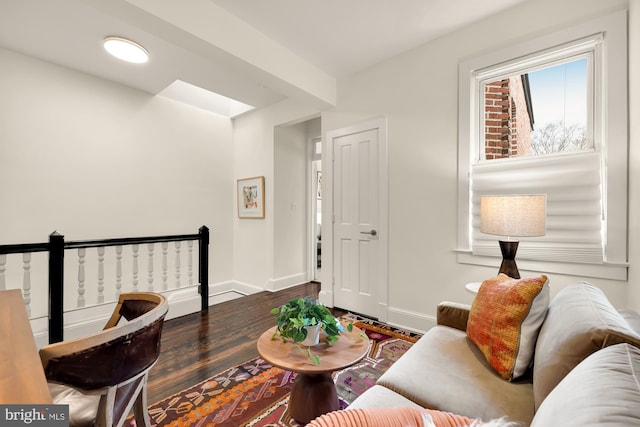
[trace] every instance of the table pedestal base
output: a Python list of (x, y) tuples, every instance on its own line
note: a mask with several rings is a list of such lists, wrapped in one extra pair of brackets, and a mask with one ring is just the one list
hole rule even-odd
[(324, 374), (312, 375), (299, 373), (296, 377), (290, 396), (288, 410), (292, 418), (301, 423), (305, 424), (325, 413), (340, 409), (336, 388), (332, 378), (330, 374)]

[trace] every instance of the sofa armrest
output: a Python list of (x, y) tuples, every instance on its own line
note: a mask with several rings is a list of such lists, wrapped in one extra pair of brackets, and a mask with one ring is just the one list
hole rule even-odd
[(440, 325), (452, 327), (462, 331), (466, 331), (469, 314), (471, 306), (468, 304), (444, 301), (437, 305), (437, 324)]

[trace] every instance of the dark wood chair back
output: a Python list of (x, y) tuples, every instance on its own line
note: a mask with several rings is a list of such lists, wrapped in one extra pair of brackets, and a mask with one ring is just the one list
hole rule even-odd
[(151, 424), (147, 413), (146, 386), (149, 371), (159, 357), (161, 333), (168, 306), (166, 298), (160, 294), (154, 293), (122, 293), (112, 315), (101, 332), (87, 337), (62, 342), (43, 347), (39, 352), (54, 403), (66, 403), (70, 405), (70, 426), (95, 425), (120, 426), (133, 408), (138, 426), (147, 426)]

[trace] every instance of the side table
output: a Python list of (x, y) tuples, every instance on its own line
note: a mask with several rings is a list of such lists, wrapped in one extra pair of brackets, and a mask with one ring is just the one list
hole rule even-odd
[(466, 290), (471, 293), (473, 294), (477, 294), (482, 282), (470, 282), (465, 285)]
[(320, 365), (314, 365), (311, 359), (308, 359), (306, 349), (297, 346), (290, 342), (283, 342), (282, 338), (271, 339), (277, 328), (275, 326), (262, 333), (257, 342), (257, 350), (263, 359), (276, 367), (297, 373), (290, 396), (288, 409), (290, 414), (296, 421), (305, 424), (323, 414), (340, 408), (335, 384), (331, 376), (332, 371), (343, 369), (359, 361), (367, 354), (369, 347), (369, 340), (359, 328), (353, 327), (352, 332), (344, 332), (336, 343), (328, 346), (323, 342), (311, 348), (311, 354), (320, 356)]

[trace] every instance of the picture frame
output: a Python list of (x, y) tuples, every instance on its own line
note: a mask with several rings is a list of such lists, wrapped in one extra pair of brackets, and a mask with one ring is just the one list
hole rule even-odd
[(258, 176), (249, 178), (237, 179), (237, 206), (238, 218), (250, 218), (261, 219), (265, 217), (264, 194), (264, 176)]

